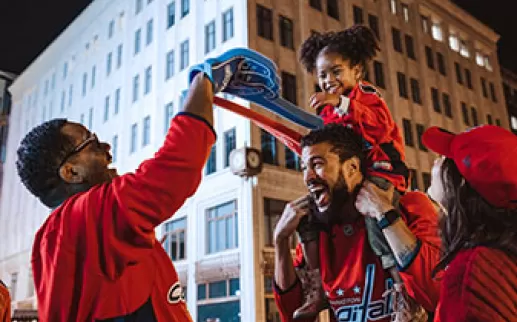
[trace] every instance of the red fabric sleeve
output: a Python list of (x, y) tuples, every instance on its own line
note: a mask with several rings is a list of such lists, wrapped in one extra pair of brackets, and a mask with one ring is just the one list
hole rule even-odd
[(201, 180), (201, 173), (215, 139), (215, 134), (211, 126), (202, 119), (190, 114), (180, 114), (173, 119), (163, 145), (153, 158), (143, 162), (135, 172), (117, 177), (110, 183), (94, 187), (84, 194), (69, 199), (63, 206), (76, 215), (66, 227), (70, 227), (71, 241), (79, 240), (75, 250), (84, 252), (86, 266), (91, 265), (99, 268), (108, 278), (114, 279), (121, 275), (125, 267), (150, 254), (156, 240), (154, 228), (173, 215), (196, 190)]
[(7, 322), (11, 321), (11, 312), (10, 308), (11, 304), (11, 301), (8, 289), (4, 286), (2, 282), (0, 280), (0, 322)]
[(482, 247), (461, 251), (452, 261), (445, 272), (440, 300), (440, 307), (435, 321), (445, 322), (468, 321), (476, 322), (487, 321), (496, 322), (513, 321), (517, 315), (517, 277), (517, 260), (499, 250)]
[(440, 274), (434, 280), (431, 273), (438, 263), (440, 258), (440, 248), (441, 242), (438, 233), (438, 216), (437, 211), (434, 205), (426, 195), (420, 192), (408, 192), (402, 197), (400, 202), (403, 214), (409, 228), (420, 242), (420, 247), (413, 260), (409, 265), (401, 270), (401, 276), (404, 281), (410, 295), (428, 311), (435, 312), (440, 292)]

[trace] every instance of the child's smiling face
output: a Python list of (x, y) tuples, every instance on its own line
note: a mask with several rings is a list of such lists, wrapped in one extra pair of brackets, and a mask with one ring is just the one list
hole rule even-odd
[(357, 84), (361, 77), (362, 69), (359, 64), (353, 67), (350, 67), (350, 61), (343, 59), (342, 55), (334, 52), (329, 52), (324, 49), (319, 54), (316, 61), (316, 70), (319, 86), (325, 92), (337, 95), (345, 95), (346, 92), (351, 89)]

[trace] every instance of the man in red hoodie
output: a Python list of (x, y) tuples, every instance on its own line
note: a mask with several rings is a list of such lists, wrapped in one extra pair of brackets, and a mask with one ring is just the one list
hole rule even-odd
[(46, 322), (96, 321), (131, 322), (191, 321), (174, 266), (166, 253), (155, 237), (154, 228), (172, 216), (196, 190), (200, 182), (202, 170), (216, 137), (213, 127), (213, 92), (211, 82), (200, 74), (193, 80), (184, 110), (173, 119), (163, 145), (153, 158), (143, 162), (136, 172), (118, 176), (116, 170), (108, 168), (111, 162), (110, 147), (82, 125), (61, 119), (54, 119), (32, 129), (23, 140), (18, 150), (17, 168), (22, 181), (28, 189), (46, 205), (54, 209), (36, 235), (33, 247), (32, 264), (37, 295), (40, 320)]

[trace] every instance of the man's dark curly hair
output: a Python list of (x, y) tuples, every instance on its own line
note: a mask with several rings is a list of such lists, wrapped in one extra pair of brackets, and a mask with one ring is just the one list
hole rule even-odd
[(307, 39), (302, 43), (299, 53), (299, 59), (302, 64), (310, 74), (314, 71), (318, 55), (323, 51), (336, 53), (342, 55), (343, 59), (350, 61), (350, 68), (360, 64), (364, 71), (368, 62), (372, 60), (380, 49), (375, 35), (368, 27), (360, 25), (356, 25), (352, 27), (339, 32), (331, 32), (323, 33), (315, 32)]
[(355, 156), (355, 157), (359, 158), (361, 166), (361, 170), (363, 174), (365, 173), (366, 161), (365, 145), (362, 137), (354, 132), (351, 128), (346, 127), (340, 124), (332, 123), (326, 125), (322, 128), (311, 131), (301, 139), (301, 148), (312, 146), (320, 143), (327, 142), (333, 146), (332, 151), (339, 155), (340, 162), (343, 162)]
[(67, 123), (67, 119), (53, 119), (42, 124), (34, 128), (23, 138), (17, 151), (18, 159), (16, 163), (18, 173), (22, 182), (30, 192), (40, 199), (44, 204), (50, 207), (54, 206), (54, 200), (50, 200), (50, 195), (54, 194), (56, 189), (59, 189), (62, 181), (58, 174), (58, 168), (60, 163), (69, 151), (73, 150), (74, 145), (70, 137), (61, 132), (63, 126)]

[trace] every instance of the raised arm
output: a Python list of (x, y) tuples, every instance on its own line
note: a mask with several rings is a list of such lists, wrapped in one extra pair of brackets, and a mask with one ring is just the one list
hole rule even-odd
[(207, 159), (211, 147), (215, 141), (215, 133), (213, 129), (213, 99), (212, 84), (200, 73), (192, 82), (184, 110), (173, 119), (163, 145), (153, 158), (143, 162), (133, 174), (127, 174), (113, 179), (111, 183), (95, 187), (79, 197), (71, 204), (79, 209), (74, 213), (84, 213), (85, 219), (76, 222), (76, 226), (71, 229), (85, 240), (87, 251), (100, 266), (101, 271), (109, 277), (114, 278), (120, 275), (126, 266), (150, 254), (149, 250), (154, 247), (155, 239), (154, 228), (172, 216), (197, 189), (201, 181), (202, 169)]

